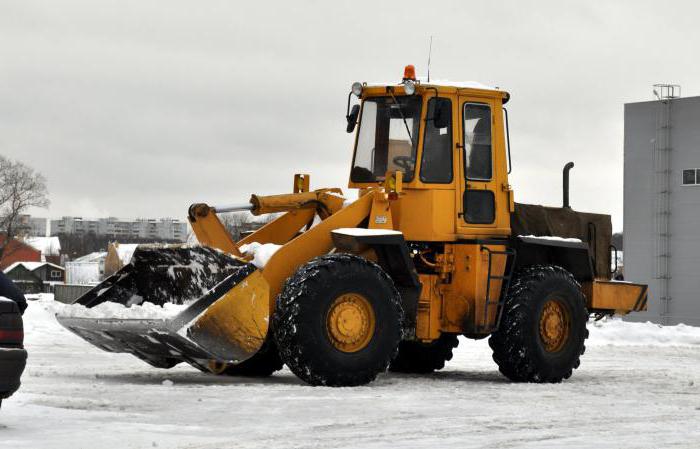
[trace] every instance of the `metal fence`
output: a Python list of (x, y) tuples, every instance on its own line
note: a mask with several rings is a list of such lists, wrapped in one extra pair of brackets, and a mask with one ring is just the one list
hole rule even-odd
[(95, 287), (92, 285), (64, 284), (59, 285), (54, 285), (54, 300), (64, 303), (68, 304), (72, 304), (77, 299), (84, 294)]

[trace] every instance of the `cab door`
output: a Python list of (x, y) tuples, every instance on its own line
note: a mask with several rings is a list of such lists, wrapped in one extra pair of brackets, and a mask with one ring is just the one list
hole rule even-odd
[(497, 224), (497, 206), (498, 186), (496, 175), (497, 152), (495, 150), (498, 132), (495, 113), (501, 113), (499, 105), (493, 104), (493, 99), (463, 96), (459, 96), (459, 142), (457, 146), (459, 163), (459, 187), (457, 191), (457, 210), (456, 225), (457, 233), (462, 237), (486, 235), (493, 235)]

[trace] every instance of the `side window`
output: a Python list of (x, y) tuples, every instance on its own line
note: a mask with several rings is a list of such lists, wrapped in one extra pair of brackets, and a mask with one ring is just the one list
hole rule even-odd
[(682, 169), (682, 185), (686, 186), (687, 185), (700, 185), (700, 169)]
[(489, 105), (472, 103), (465, 103), (463, 112), (464, 128), (465, 171), (467, 179), (474, 180), (490, 180), (492, 177), (492, 165), (491, 110)]
[(420, 173), (421, 181), (427, 183), (450, 183), (452, 179), (452, 150), (453, 146), (452, 139), (452, 131), (451, 100), (443, 98), (431, 98), (428, 102), (428, 109), (423, 144), (423, 152)]

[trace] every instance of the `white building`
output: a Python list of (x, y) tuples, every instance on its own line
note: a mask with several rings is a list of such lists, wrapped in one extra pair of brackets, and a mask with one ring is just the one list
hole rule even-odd
[(65, 263), (66, 275), (66, 283), (77, 285), (95, 285), (104, 279), (105, 261), (108, 252), (94, 252), (89, 254)]

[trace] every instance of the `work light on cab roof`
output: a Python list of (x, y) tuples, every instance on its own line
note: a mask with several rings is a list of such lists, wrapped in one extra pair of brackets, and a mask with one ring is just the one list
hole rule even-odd
[(416, 90), (416, 84), (415, 67), (410, 64), (404, 67), (404, 73), (402, 81), (404, 86), (404, 90), (407, 95), (413, 95)]

